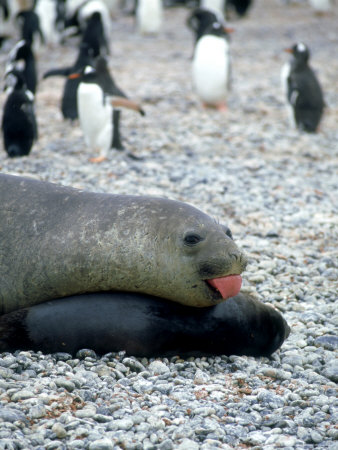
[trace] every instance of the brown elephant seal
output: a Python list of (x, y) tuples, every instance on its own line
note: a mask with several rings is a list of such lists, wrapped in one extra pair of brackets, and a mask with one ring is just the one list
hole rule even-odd
[(203, 212), (185, 203), (157, 197), (93, 193), (26, 178), (0, 174), (0, 315), (52, 299), (78, 294), (111, 290), (143, 293), (191, 306), (202, 307), (214, 305), (238, 293), (241, 285), (241, 272), (245, 269), (246, 259), (233, 241), (228, 230)]
[(269, 356), (280, 347), (289, 334), (290, 329), (280, 313), (273, 308), (245, 294), (240, 294), (214, 306), (203, 308), (193, 308), (173, 302), (141, 294), (121, 292), (87, 294), (54, 300), (0, 316), (0, 351), (30, 350), (41, 351), (46, 353), (65, 352), (75, 355), (78, 350), (85, 348), (93, 349), (99, 354), (124, 350), (130, 355), (151, 357), (179, 355), (183, 357), (192, 356), (225, 354), (230, 355)]

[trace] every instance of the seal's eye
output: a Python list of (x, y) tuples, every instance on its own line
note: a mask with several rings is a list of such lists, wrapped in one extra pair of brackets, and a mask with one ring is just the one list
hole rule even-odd
[(191, 234), (187, 234), (184, 238), (184, 243), (187, 245), (191, 246), (195, 245), (201, 241), (203, 240), (201, 236), (197, 234), (193, 233), (189, 233)]

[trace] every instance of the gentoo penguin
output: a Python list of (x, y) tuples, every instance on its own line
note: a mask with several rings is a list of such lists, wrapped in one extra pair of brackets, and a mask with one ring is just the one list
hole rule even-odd
[(58, 43), (60, 39), (59, 33), (57, 29), (58, 11), (59, 6), (57, 0), (35, 0), (35, 5), (34, 10), (39, 18), (40, 27), (46, 43), (54, 45)]
[(316, 132), (324, 110), (325, 104), (321, 87), (315, 74), (308, 63), (310, 55), (309, 48), (303, 43), (297, 43), (293, 47), (285, 49), (285, 51), (292, 54), (291, 61), (283, 66), (281, 74), (282, 83), (290, 109), (291, 118), (294, 125), (299, 129), (308, 132)]
[(314, 11), (316, 15), (322, 15), (329, 12), (332, 6), (331, 1), (332, 0), (309, 0), (310, 5)]
[(92, 149), (100, 152), (99, 158), (91, 158), (91, 162), (100, 162), (105, 159), (109, 149), (113, 147), (114, 137), (114, 107), (118, 108), (124, 107), (138, 111), (141, 115), (145, 115), (143, 109), (136, 103), (119, 94), (119, 91), (109, 74), (106, 63), (103, 57), (99, 57), (95, 67), (91, 66), (86, 66), (82, 72), (70, 74), (68, 78), (81, 78), (77, 93), (78, 112), (80, 124), (86, 144)]
[(45, 37), (40, 25), (40, 19), (37, 13), (33, 10), (21, 10), (16, 16), (16, 21), (20, 28), (20, 38), (28, 43), (35, 46), (33, 48), (39, 48), (41, 44), (45, 44)]
[(158, 34), (161, 28), (163, 20), (163, 7), (162, 0), (138, 0), (136, 8), (136, 19), (138, 31), (142, 34)]
[(61, 103), (61, 109), (64, 119), (74, 120), (78, 118), (77, 97), (77, 90), (80, 82), (80, 78), (68, 79), (69, 74), (80, 72), (85, 66), (93, 64), (92, 50), (87, 45), (82, 43), (80, 46), (78, 56), (73, 66), (62, 68), (52, 69), (44, 73), (43, 77), (44, 79), (52, 76), (62, 76), (67, 77), (64, 87)]
[(8, 60), (6, 66), (6, 73), (11, 71), (14, 69), (20, 70), (23, 74), (26, 86), (35, 95), (37, 84), (37, 72), (35, 58), (33, 51), (31, 47), (31, 42), (24, 40), (20, 40), (13, 48), (9, 53)]
[(223, 23), (223, 16), (216, 11), (203, 7), (195, 8), (189, 16), (186, 22), (188, 27), (194, 32), (195, 36), (195, 44), (200, 37), (204, 35), (205, 31), (215, 22)]
[(5, 149), (9, 157), (16, 157), (28, 155), (34, 142), (37, 138), (37, 125), (34, 110), (34, 96), (32, 92), (27, 89), (24, 78), (19, 71), (14, 70), (6, 74), (6, 86), (7, 98), (4, 107), (2, 122), (2, 128), (4, 144)]
[(226, 28), (218, 22), (213, 22), (196, 44), (192, 64), (192, 77), (193, 85), (198, 96), (205, 106), (212, 107), (222, 110), (226, 110), (226, 100), (230, 85), (230, 73), (231, 69), (230, 50), (228, 38), (228, 33), (234, 30)]

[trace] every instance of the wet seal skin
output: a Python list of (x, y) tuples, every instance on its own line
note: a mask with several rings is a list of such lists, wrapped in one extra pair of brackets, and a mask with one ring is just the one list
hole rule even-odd
[(121, 195), (88, 192), (23, 177), (0, 174), (0, 315), (54, 299), (78, 294), (109, 291), (137, 292), (196, 307), (212, 306), (238, 294), (241, 284), (241, 274), (246, 266), (246, 258), (233, 241), (229, 230), (204, 213), (189, 204), (158, 197)]
[(126, 351), (129, 355), (150, 357), (179, 355), (183, 357), (222, 354), (228, 355), (269, 356), (279, 348), (290, 333), (290, 329), (286, 322), (278, 311), (246, 294), (240, 294), (214, 306), (202, 308), (194, 308), (174, 302), (136, 293), (115, 292), (79, 295), (51, 301), (0, 316), (0, 351), (32, 350), (50, 353), (63, 351), (75, 355), (77, 351), (83, 348), (89, 348), (101, 355), (113, 351)]

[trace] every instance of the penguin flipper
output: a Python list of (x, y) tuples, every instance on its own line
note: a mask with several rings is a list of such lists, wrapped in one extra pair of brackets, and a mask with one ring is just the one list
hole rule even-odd
[(72, 67), (66, 67), (68, 68), (64, 68), (52, 69), (48, 71), (43, 74), (43, 79), (53, 76), (64, 76), (66, 77), (72, 73)]
[(121, 107), (134, 110), (138, 112), (144, 117), (145, 113), (141, 106), (137, 103), (124, 97), (114, 96), (110, 97), (110, 101), (113, 107), (117, 107), (117, 108)]

